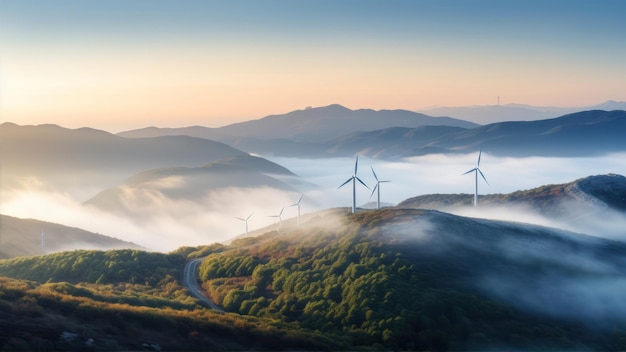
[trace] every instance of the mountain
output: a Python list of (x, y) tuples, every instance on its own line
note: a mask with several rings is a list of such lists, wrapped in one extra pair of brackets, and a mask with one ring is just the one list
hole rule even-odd
[(478, 207), (472, 207), (473, 194), (431, 194), (414, 197), (401, 202), (397, 206), (402, 208), (435, 209), (461, 214), (469, 214), (474, 216), (524, 221), (552, 226), (596, 236), (626, 241), (626, 233), (623, 229), (626, 224), (626, 176), (613, 174), (585, 177), (565, 184), (547, 185), (527, 190), (513, 192), (508, 194), (495, 194), (479, 195)]
[(287, 192), (296, 192), (295, 188), (284, 182), (292, 182), (301, 186), (305, 183), (298, 180), (295, 174), (281, 166), (262, 158), (246, 155), (216, 161), (200, 167), (178, 167), (162, 168), (145, 171), (135, 175), (125, 182), (112, 188), (106, 189), (85, 202), (86, 205), (93, 206), (106, 211), (139, 217), (145, 209), (157, 209), (164, 203), (179, 201), (190, 204), (195, 203), (200, 206), (209, 199), (211, 204), (219, 204), (219, 197), (211, 194), (217, 191), (238, 188), (245, 189), (264, 188)]
[(503, 156), (590, 156), (626, 150), (626, 141), (621, 133), (626, 129), (626, 111), (609, 111), (596, 110), (575, 113), (552, 119), (533, 121), (516, 121), (495, 123), (470, 129), (437, 128), (440, 133), (439, 137), (428, 128), (413, 129), (401, 128), (364, 133), (356, 133), (339, 140), (333, 141), (326, 150), (334, 150), (343, 145), (350, 145), (348, 152), (388, 158), (399, 158), (434, 153), (452, 153), (476, 151), (482, 147), (491, 154)]
[(286, 114), (272, 115), (259, 119), (233, 124), (218, 128), (189, 127), (177, 129), (159, 129), (152, 127), (145, 129), (122, 132), (117, 135), (125, 137), (139, 137), (171, 135), (187, 135), (221, 141), (230, 144), (235, 140), (249, 138), (265, 140), (283, 139), (306, 143), (327, 141), (347, 134), (359, 131), (371, 131), (391, 127), (408, 127), (413, 128), (423, 126), (450, 126), (466, 128), (476, 127), (478, 125), (464, 121), (445, 117), (435, 118), (425, 115), (405, 110), (383, 110), (377, 111), (369, 109), (352, 110), (339, 105), (328, 106), (294, 111)]
[(447, 152), (447, 149), (434, 146), (435, 141), (444, 139), (448, 136), (454, 136), (468, 130), (463, 128), (446, 126), (424, 126), (416, 128), (408, 128), (396, 127), (380, 130), (368, 132), (358, 132), (334, 140), (328, 143), (325, 147), (325, 152), (329, 155), (346, 155), (350, 156), (356, 154), (385, 159), (393, 159), (401, 157)]
[(532, 121), (552, 118), (577, 112), (592, 110), (626, 110), (626, 102), (618, 102), (610, 100), (601, 104), (585, 107), (564, 107), (534, 106), (522, 104), (491, 105), (479, 106), (451, 107), (437, 107), (418, 111), (431, 116), (449, 116), (473, 122), (481, 125), (509, 121)]
[[(144, 248), (133, 243), (90, 232), (77, 228), (69, 227), (58, 224), (31, 219), (23, 219), (4, 215), (0, 215), (0, 258), (6, 258), (37, 255), (74, 249), (100, 249), (104, 250), (125, 248), (134, 249), (142, 249)], [(45, 241), (42, 248), (42, 233)]]
[[(552, 216), (562, 216), (571, 215), (572, 205), (576, 204), (580, 207), (610, 209), (626, 213), (626, 177), (615, 174), (609, 174), (585, 177), (568, 183), (555, 185), (547, 185), (527, 190), (518, 191), (507, 194), (495, 194), (479, 195), (480, 206), (500, 206), (507, 205), (522, 206), (547, 212)], [(449, 209), (455, 207), (472, 205), (473, 195), (465, 194), (430, 194), (409, 198), (399, 203), (398, 207), (424, 208), (431, 209)]]
[(228, 250), (210, 254), (202, 263), (199, 270), (200, 279), (210, 296), (229, 312), (299, 323), (303, 329), (329, 334), (339, 331), (352, 342), (350, 349), (381, 344), (384, 349), (413, 350), (543, 350), (618, 349), (618, 330), (613, 327), (626, 325), (621, 297), (626, 291), (623, 281), (626, 244), (550, 228), (525, 224), (467, 218), (434, 211), (388, 208), (349, 215), (345, 209), (329, 210), (310, 215), (297, 226), (284, 226), (281, 235), (273, 231), (255, 238), (246, 238), (234, 241)]
[[(221, 141), (253, 153), (280, 156), (314, 158), (344, 156), (359, 154), (380, 158), (393, 159), (436, 153), (453, 153), (477, 151), (482, 146), (492, 154), (506, 156), (590, 156), (626, 150), (626, 142), (621, 133), (626, 127), (626, 112), (621, 110), (610, 111), (598, 110), (590, 110), (566, 115), (555, 118), (535, 121), (512, 121), (495, 123), (476, 127), (462, 127), (446, 125), (411, 127), (403, 127), (391, 120), (385, 120), (391, 127), (369, 131), (356, 131), (333, 138), (342, 128), (336, 128), (334, 133), (325, 133), (327, 141), (297, 141), (286, 134), (276, 139), (267, 139), (252, 137), (229, 137)], [(335, 127), (335, 122), (324, 119), (319, 119), (331, 129)], [(286, 120), (288, 115), (279, 115)]]
[[(92, 349), (111, 350), (159, 349), (172, 350), (361, 350), (375, 347), (379, 350), (617, 350), (626, 349), (626, 308), (623, 304), (626, 244), (540, 226), (462, 217), (430, 210), (388, 208), (351, 214), (345, 209), (331, 209), (307, 215), (300, 226), (286, 226), (279, 235), (274, 229), (257, 237), (238, 239), (231, 244), (184, 248), (167, 254), (132, 251), (73, 251), (31, 258), (18, 258), (0, 261), (0, 345), (5, 349), (85, 349), (88, 340)], [(182, 268), (192, 257), (202, 260), (197, 274), (205, 293), (229, 313), (218, 313), (202, 306), (180, 283)]]
[(106, 185), (128, 175), (149, 169), (160, 167), (188, 167), (202, 165), (222, 158), (244, 156), (248, 154), (222, 143), (186, 136), (167, 136), (151, 138), (124, 138), (103, 131), (86, 128), (68, 129), (54, 125), (22, 126), (10, 123), (3, 123), (0, 127), (0, 155), (2, 162), (3, 186), (20, 185), (26, 177), (34, 177), (48, 185), (70, 187), (77, 184), (85, 186)]

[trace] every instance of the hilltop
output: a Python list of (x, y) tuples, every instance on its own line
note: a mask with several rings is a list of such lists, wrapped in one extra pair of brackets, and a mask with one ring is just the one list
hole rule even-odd
[[(389, 209), (348, 214), (346, 209), (329, 209), (303, 217), (301, 227), (289, 222), (279, 233), (270, 228), (259, 236), (235, 240), (229, 245), (187, 247), (168, 254), (122, 251), (99, 252), (79, 251), (0, 261), (0, 275), (8, 275), (0, 291), (0, 306), (7, 316), (23, 314), (12, 326), (13, 336), (23, 336), (25, 330), (41, 346), (51, 346), (65, 328), (78, 333), (81, 339), (92, 338), (101, 349), (132, 348), (145, 340), (167, 349), (196, 349), (206, 345), (216, 349), (311, 350), (351, 350), (365, 348), (412, 350), (460, 350), (493, 349), (542, 350), (624, 350), (625, 308), (620, 302), (625, 292), (619, 283), (625, 273), (626, 244), (540, 226), (467, 218), (431, 210)], [(220, 315), (201, 306), (181, 284), (180, 273), (185, 260), (204, 257), (198, 275), (207, 294), (229, 313)], [(32, 328), (36, 324), (52, 327), (44, 331)], [(9, 338), (0, 334), (0, 344)]]
[[(531, 189), (518, 191), (507, 194), (493, 194), (479, 195), (479, 202), (481, 206), (502, 206), (506, 205), (523, 206), (529, 209), (534, 209), (553, 216), (571, 216), (576, 215), (571, 213), (574, 208), (590, 210), (609, 208), (622, 212), (626, 212), (626, 177), (615, 174), (605, 174), (586, 177), (564, 184), (546, 185)], [(401, 207), (436, 209), (446, 210), (462, 206), (468, 206), (472, 204), (473, 195), (465, 194), (429, 194), (410, 198), (401, 202), (396, 206)]]

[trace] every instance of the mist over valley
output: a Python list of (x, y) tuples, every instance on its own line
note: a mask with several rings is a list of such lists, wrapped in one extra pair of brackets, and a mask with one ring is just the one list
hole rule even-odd
[[(41, 345), (58, 343), (46, 337), (82, 325), (81, 338), (96, 340), (108, 349), (135, 347), (138, 341), (112, 328), (99, 332), (116, 313), (134, 317), (123, 324), (145, 340), (154, 340), (174, 349), (205, 344), (222, 349), (350, 349), (376, 345), (383, 349), (458, 350), (513, 347), (520, 350), (553, 349), (621, 349), (626, 323), (624, 268), (626, 257), (626, 146), (617, 137), (626, 117), (623, 111), (586, 111), (547, 120), (498, 123), (484, 126), (428, 125), (361, 131), (358, 122), (338, 138), (321, 129), (306, 138), (305, 129), (276, 142), (275, 137), (283, 132), (273, 119), (311, 118), (311, 114), (339, 110), (351, 119), (385, 113), (332, 107), (266, 117), (245, 128), (245, 122), (230, 131), (265, 131), (259, 140), (285, 149), (281, 152), (241, 148), (255, 137), (222, 134), (220, 142), (177, 133), (196, 133), (199, 128), (166, 131), (168, 135), (149, 135), (165, 131), (151, 129), (125, 136), (86, 128), (70, 129), (51, 125), (23, 126), (7, 123), (0, 125), (1, 183), (0, 200), (0, 280), (12, 290), (0, 290), (0, 307), (12, 317), (27, 312), (13, 329), (30, 332)], [(227, 314), (216, 312), (191, 293), (191, 285)], [(151, 324), (175, 330), (168, 342), (155, 334)], [(88, 306), (98, 306), (99, 322), (85, 321)], [(289, 337), (282, 346), (275, 339), (278, 333)], [(42, 332), (36, 325), (55, 326)], [(183, 269), (193, 263), (198, 272)], [(353, 199), (357, 206), (355, 214), (350, 213)], [(376, 209), (379, 191), (382, 209)], [(213, 329), (230, 332), (217, 336)], [(563, 150), (550, 149), (561, 142)], [(472, 205), (477, 186), (477, 206)]]

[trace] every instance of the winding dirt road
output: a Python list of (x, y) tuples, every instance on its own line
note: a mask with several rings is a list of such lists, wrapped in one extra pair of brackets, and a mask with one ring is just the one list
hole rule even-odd
[(194, 296), (206, 304), (211, 308), (217, 312), (224, 313), (224, 311), (205, 295), (198, 284), (197, 275), (198, 267), (201, 262), (204, 258), (199, 258), (186, 263), (183, 274), (183, 283)]

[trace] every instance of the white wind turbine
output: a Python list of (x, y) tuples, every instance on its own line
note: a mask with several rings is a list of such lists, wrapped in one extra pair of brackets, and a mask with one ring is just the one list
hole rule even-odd
[(392, 181), (383, 180), (379, 180), (372, 166), (371, 168), (372, 172), (377, 183), (376, 184), (371, 193), (370, 198), (372, 197), (375, 191), (379, 191), (377, 193), (377, 209), (380, 209), (380, 184), (383, 183), (391, 182)]
[(245, 229), (246, 237), (248, 237), (248, 221), (253, 214), (252, 212), (248, 217), (244, 218), (242, 218), (236, 217), (236, 219), (240, 220), (245, 222)]
[(301, 212), (301, 206), (300, 204), (303, 198), (304, 194), (301, 194), (301, 195), (297, 202), (289, 206), (290, 207), (297, 206), (297, 225), (299, 225), (299, 221)]
[(477, 206), (478, 192), (478, 174), (480, 174), (484, 181), (489, 185), (484, 175), (480, 169), (480, 164), (482, 152), (482, 147), (480, 150), (476, 167), (464, 173), (463, 175), (473, 172), (475, 172), (475, 190), (473, 206)]
[(284, 206), (279, 213), (278, 215), (273, 215), (268, 217), (273, 217), (278, 218), (279, 222), (278, 232), (279, 230), (279, 233), (282, 227), (282, 214), (285, 208)]
[(353, 195), (352, 209), (352, 213), (355, 213), (356, 209), (356, 181), (358, 181), (369, 190), (370, 189), (361, 179), (357, 177), (358, 163), (358, 155), (357, 155), (355, 163), (355, 167), (353, 176), (340, 185), (338, 188), (342, 187), (351, 181), (352, 181)]

